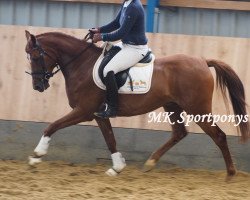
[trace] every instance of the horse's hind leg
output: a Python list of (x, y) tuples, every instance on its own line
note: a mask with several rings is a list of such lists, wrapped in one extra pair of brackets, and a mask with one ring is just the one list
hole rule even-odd
[(231, 176), (236, 174), (236, 170), (233, 163), (230, 152), (228, 146), (227, 142), (226, 135), (216, 124), (216, 126), (212, 126), (212, 122), (208, 122), (205, 120), (206, 121), (197, 123), (203, 130), (205, 133), (209, 135), (220, 149), (223, 155), (227, 169), (228, 176)]
[(165, 111), (168, 112), (175, 112), (169, 117), (172, 124), (172, 137), (163, 145), (156, 151), (154, 152), (146, 162), (144, 166), (144, 171), (148, 171), (152, 169), (160, 158), (161, 158), (164, 153), (165, 153), (181, 140), (187, 135), (187, 132), (185, 127), (183, 123), (179, 123), (177, 122), (178, 120), (182, 121), (180, 115), (183, 110), (181, 107), (174, 103), (172, 103), (165, 106), (164, 107)]
[[(211, 121), (208, 116), (210, 115), (211, 115), (212, 110), (211, 105), (212, 105), (211, 100), (213, 98), (208, 98), (205, 94), (203, 100), (198, 106), (193, 107), (187, 106), (186, 110), (187, 110), (189, 114), (196, 115), (207, 116), (206, 118), (197, 123), (207, 135), (209, 135), (215, 143), (220, 149), (224, 158), (227, 169), (227, 172), (229, 176), (235, 175), (236, 174), (236, 170), (234, 166), (228, 146), (226, 136), (226, 135), (215, 123), (215, 126), (211, 126), (213, 125), (212, 119)], [(201, 101), (201, 97), (200, 95), (200, 99)]]
[(120, 152), (117, 152), (116, 145), (116, 141), (113, 132), (111, 124), (109, 119), (106, 119), (96, 118), (99, 128), (100, 128), (103, 135), (106, 143), (111, 153), (112, 163), (113, 161), (113, 167), (106, 171), (106, 174), (110, 176), (115, 176), (123, 170), (126, 166), (125, 160)]

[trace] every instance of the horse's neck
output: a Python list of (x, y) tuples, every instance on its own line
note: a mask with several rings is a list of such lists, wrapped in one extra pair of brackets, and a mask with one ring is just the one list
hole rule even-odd
[(72, 76), (76, 76), (73, 74), (79, 74), (77, 73), (86, 74), (94, 65), (94, 64), (100, 55), (102, 51), (98, 48), (90, 44), (86, 44), (77, 48), (71, 48), (73, 49), (68, 48), (67, 51), (61, 51), (60, 53), (61, 61), (60, 61), (62, 73), (64, 74), (65, 79), (69, 79), (68, 78), (72, 79)]
[(55, 51), (56, 51), (58, 62), (64, 75), (66, 80), (69, 76), (71, 76), (76, 71), (80, 71), (84, 73), (85, 70), (87, 70), (92, 67), (97, 59), (101, 53), (102, 50), (94, 45), (70, 36), (64, 34), (58, 33), (48, 33), (46, 34), (42, 34), (38, 37), (45, 46), (47, 46)]
[[(92, 77), (92, 73), (94, 65), (101, 53), (101, 51), (95, 47), (89, 46), (90, 47), (86, 46), (79, 49), (78, 48), (77, 54), (70, 56), (69, 55), (69, 59), (74, 59), (70, 64), (66, 66), (64, 65), (61, 69), (65, 79), (66, 89), (67, 94), (69, 101), (69, 103), (71, 107), (75, 107), (76, 106), (79, 99), (79, 98), (83, 93), (88, 95), (91, 90), (92, 92), (95, 87), (95, 85)], [(71, 60), (66, 59), (62, 62), (68, 62)], [(80, 52), (84, 51), (82, 54)], [(67, 55), (64, 56), (68, 56), (68, 53)]]

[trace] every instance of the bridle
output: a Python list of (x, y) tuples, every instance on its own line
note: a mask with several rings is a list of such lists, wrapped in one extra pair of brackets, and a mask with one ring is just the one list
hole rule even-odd
[[(25, 72), (33, 77), (41, 75), (41, 79), (43, 83), (43, 85), (46, 81), (48, 82), (51, 77), (52, 77), (61, 70), (61, 66), (59, 64), (56, 59), (55, 59), (48, 53), (42, 48), (38, 41), (36, 41), (35, 47), (30, 51), (38, 51), (39, 55), (39, 57), (35, 58), (29, 58), (40, 66), (41, 66), (42, 70), (37, 72), (31, 72), (25, 71)], [(44, 56), (48, 56), (55, 64), (54, 64), (50, 67), (54, 68), (57, 67), (57, 70), (54, 72), (49, 72), (46, 67)], [(63, 67), (65, 67), (71, 63), (75, 60), (86, 51), (89, 47), (93, 45), (93, 42), (91, 42), (78, 54), (65, 64), (64, 65)], [(90, 30), (89, 33), (85, 36), (84, 40), (87, 41), (93, 38), (93, 34)]]
[[(36, 46), (30, 51), (38, 51), (39, 53), (39, 57), (35, 58), (31, 58), (33, 57), (29, 58), (43, 68), (41, 69), (43, 70), (36, 72), (28, 72), (26, 71), (24, 72), (32, 76), (42, 75), (41, 79), (42, 79), (43, 82), (48, 80), (61, 70), (61, 69), (57, 61), (49, 54), (42, 48), (38, 42), (36, 42)], [(49, 72), (46, 68), (46, 66), (44, 58), (45, 55), (49, 57), (49, 58), (55, 62), (55, 64), (51, 67), (57, 67), (57, 70), (54, 72)]]

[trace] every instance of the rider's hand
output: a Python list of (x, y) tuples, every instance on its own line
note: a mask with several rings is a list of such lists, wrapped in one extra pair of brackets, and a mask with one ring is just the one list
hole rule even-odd
[(96, 43), (99, 41), (102, 41), (102, 37), (100, 33), (95, 33), (97, 34), (94, 34), (93, 38), (93, 42)]
[(98, 28), (92, 28), (88, 30), (90, 31), (88, 32), (94, 33), (92, 34), (100, 33), (100, 29)]

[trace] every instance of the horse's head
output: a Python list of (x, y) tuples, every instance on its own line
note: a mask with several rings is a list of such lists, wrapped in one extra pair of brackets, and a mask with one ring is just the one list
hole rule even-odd
[(49, 84), (49, 78), (50, 78), (54, 75), (53, 70), (57, 65), (57, 59), (52, 56), (52, 52), (48, 53), (45, 49), (48, 50), (48, 46), (47, 48), (38, 42), (37, 37), (31, 34), (27, 31), (25, 31), (27, 40), (27, 42), (25, 50), (28, 56), (29, 61), (30, 61), (31, 68), (31, 72), (32, 73), (26, 72), (32, 76), (33, 89), (38, 91), (41, 92), (45, 91), (50, 85)]

